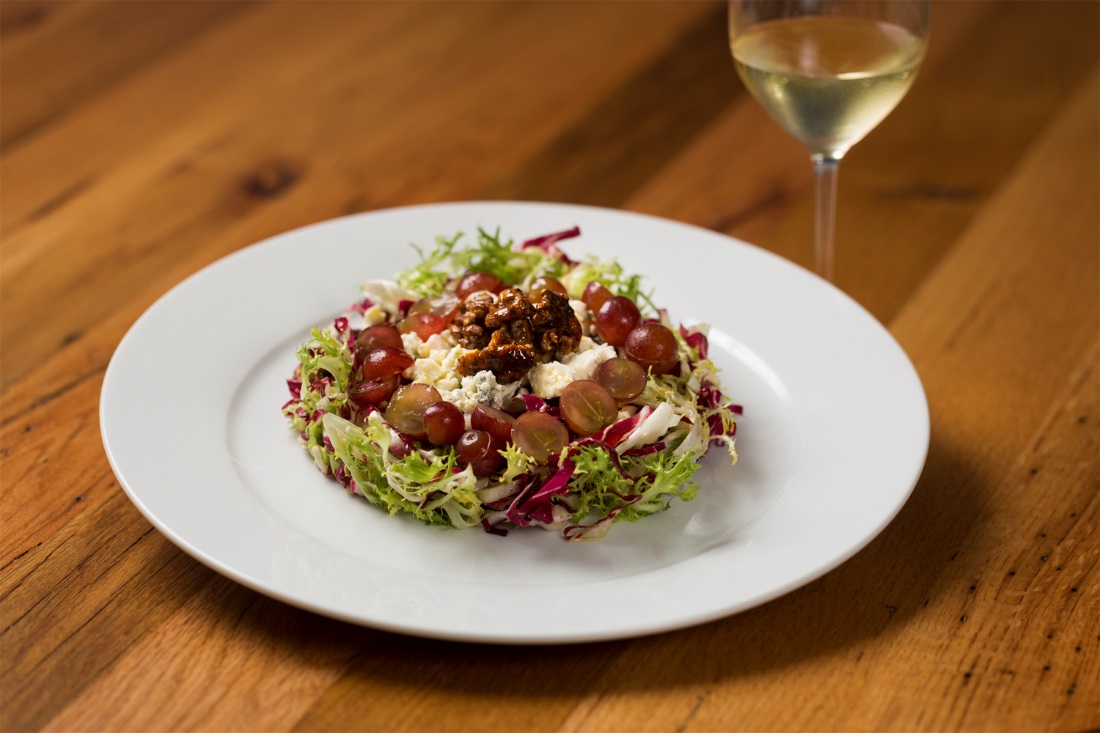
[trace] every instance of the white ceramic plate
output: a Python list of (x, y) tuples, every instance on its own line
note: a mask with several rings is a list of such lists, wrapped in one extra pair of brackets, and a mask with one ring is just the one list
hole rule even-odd
[[(133, 325), (111, 360), (101, 394), (101, 430), (108, 457), (123, 487), (141, 512), (174, 543), (218, 572), (269, 596), (335, 618), (397, 632), (450, 639), (510, 643), (557, 643), (635, 636), (697, 624), (759, 605), (819, 577), (857, 552), (882, 530), (906, 501), (922, 469), (930, 436), (927, 404), (918, 376), (898, 344), (864, 309), (821, 279), (763, 250), (703, 229), (634, 213), (567, 205), (497, 202), (430, 205), (374, 212), (308, 226), (244, 249), (207, 267), (168, 292)], [(739, 464), (712, 450), (697, 476), (702, 486), (696, 500), (634, 524), (617, 523), (604, 541), (571, 543), (539, 530), (512, 530), (508, 537), (427, 527), (406, 516), (390, 517), (319, 474), (280, 414), (297, 344), (356, 299), (360, 281), (391, 275), (418, 260), (412, 242), (428, 248), (437, 235), (476, 231), (478, 225), (522, 239), (579, 225), (583, 236), (563, 243), (568, 253), (618, 258), (628, 271), (642, 273), (675, 320), (710, 322), (712, 357), (722, 371), (724, 392), (745, 407), (738, 431)]]

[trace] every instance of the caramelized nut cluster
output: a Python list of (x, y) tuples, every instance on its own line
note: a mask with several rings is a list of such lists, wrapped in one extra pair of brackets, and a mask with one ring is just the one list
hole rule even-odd
[(460, 303), (451, 326), (451, 332), (459, 344), (474, 351), (459, 358), (458, 371), (466, 376), (484, 370), (489, 370), (502, 382), (511, 382), (522, 378), (531, 367), (547, 354), (572, 352), (577, 349), (582, 335), (581, 325), (566, 296), (547, 289), (540, 292), (533, 303), (519, 288), (505, 288), (496, 296), (486, 291), (472, 293)]

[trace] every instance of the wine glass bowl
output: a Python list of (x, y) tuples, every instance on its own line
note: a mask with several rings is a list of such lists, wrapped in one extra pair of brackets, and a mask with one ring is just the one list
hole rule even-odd
[(729, 0), (729, 40), (735, 67), (745, 86), (779, 125), (808, 148), (815, 172), (815, 264), (820, 275), (832, 280), (837, 167), (848, 150), (882, 121), (902, 99), (913, 82), (924, 55), (929, 25), (929, 0)]

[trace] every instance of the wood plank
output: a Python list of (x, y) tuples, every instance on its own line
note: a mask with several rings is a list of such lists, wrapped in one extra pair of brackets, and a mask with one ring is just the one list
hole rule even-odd
[(75, 0), (56, 0), (52, 2), (44, 2), (40, 0), (5, 0), (0, 6), (0, 62), (10, 54), (19, 52), (27, 46), (41, 42), (41, 39), (55, 32), (58, 25), (72, 22), (70, 18), (90, 10), (87, 3), (82, 3)]
[[(88, 730), (259, 731), (286, 731), (302, 713), (364, 647), (396, 645), (387, 635), (319, 617), (261, 597), (222, 578), (216, 578), (170, 617), (82, 695), (69, 703), (44, 729), (54, 731)], [(131, 694), (134, 689), (150, 690), (153, 698)], [(156, 690), (172, 691), (168, 694), (156, 694)]]
[(509, 175), (492, 183), (478, 198), (575, 202), (601, 206), (618, 207), (734, 100), (739, 89), (728, 49), (725, 3), (714, 3), (711, 11), (692, 29), (666, 50), (654, 57), (650, 64), (564, 130)]
[[(66, 217), (50, 217), (11, 236), (0, 302), (12, 317), (5, 322), (6, 336), (25, 345), (19, 361), (5, 353), (1, 379), (8, 383), (27, 371), (26, 355), (49, 353), (69, 334), (81, 332), (130, 296), (130, 289), (200, 251), (205, 262), (265, 235), (347, 211), (349, 204), (370, 208), (395, 202), (457, 197), (481, 187), (497, 167), (532, 150), (519, 145), (498, 150), (498, 136), (524, 130), (526, 145), (534, 147), (593, 98), (576, 94), (583, 79), (588, 95), (595, 95), (643, 63), (646, 49), (663, 43), (708, 6), (658, 5), (627, 33), (613, 7), (587, 6), (583, 33), (574, 34), (579, 45), (568, 69), (552, 56), (556, 42), (546, 38), (542, 47), (529, 43), (539, 25), (562, 17), (557, 5), (534, 5), (535, 12), (516, 15), (502, 5), (465, 5), (454, 18), (429, 14), (418, 32), (439, 34), (438, 57), (400, 46), (388, 56), (412, 54), (405, 66), (422, 81), (412, 85), (383, 78), (371, 80), (372, 95), (348, 95), (348, 89), (362, 87), (363, 66), (343, 64), (348, 76), (330, 74), (323, 83), (301, 80), (308, 87), (291, 100), (276, 100), (254, 133), (205, 142), (193, 138), (137, 159), (69, 204)], [(483, 30), (498, 21), (502, 45), (472, 49), (443, 73), (439, 68), (466, 28)], [(481, 100), (502, 98), (528, 87), (531, 74), (546, 74), (552, 67), (557, 77), (537, 90), (540, 106), (516, 104), (505, 116)], [(483, 74), (477, 95), (454, 82), (488, 66), (501, 54), (518, 56), (526, 52), (532, 65), (495, 67)], [(257, 194), (248, 183), (273, 166), (282, 170), (287, 182), (275, 191)], [(612, 42), (617, 32), (624, 49), (614, 66), (605, 64), (595, 73), (585, 65)], [(442, 107), (457, 115), (482, 117), (484, 123), (458, 128), (435, 112)], [(230, 238), (226, 233), (238, 222), (247, 222), (248, 238)], [(58, 322), (36, 307), (43, 296), (55, 305)], [(394, 143), (409, 135), (425, 142), (419, 150)], [(322, 121), (309, 111), (320, 103), (334, 111)], [(374, 133), (366, 139), (360, 131), (368, 123)]]
[(50, 536), (21, 560), (32, 572), (5, 569), (0, 606), (0, 641), (5, 649), (2, 676), (5, 704), (0, 711), (0, 727), (4, 730), (37, 730), (106, 669), (116, 662), (138, 639), (157, 626), (211, 578), (213, 574), (183, 554), (150, 526), (117, 488), (115, 492), (78, 515), (63, 530)]
[[(293, 729), (299, 731), (322, 730), (453, 731), (557, 731), (586, 693), (611, 669), (627, 642), (551, 647), (497, 647), (410, 640), (400, 645), (372, 652), (350, 668), (312, 707)], [(391, 702), (384, 706), (373, 704), (379, 698)]]
[[(39, 34), (34, 43), (4, 54), (0, 77), (6, 103), (0, 109), (0, 145), (10, 149), (111, 86), (165, 54), (172, 52), (191, 37), (248, 9), (249, 3), (164, 0), (156, 3), (110, 0), (100, 3), (90, 3)], [(52, 12), (47, 2), (35, 7), (26, 7), (20, 16), (22, 23), (43, 23)]]
[[(0, 173), (5, 205), (0, 212), (0, 230), (9, 238), (22, 227), (56, 211), (121, 167), (171, 165), (159, 157), (168, 154), (176, 164), (187, 164), (180, 147), (198, 152), (231, 129), (243, 127), (242, 116), (253, 115), (272, 97), (271, 87), (256, 80), (274, 80), (283, 94), (324, 76), (340, 57), (350, 60), (356, 43), (378, 46), (385, 37), (411, 32), (418, 14), (415, 9), (388, 8), (375, 14), (368, 5), (312, 2), (308, 11), (294, 3), (267, 3), (190, 41), (187, 52), (163, 57), (97, 98), (86, 100), (80, 111), (41, 133), (32, 143), (2, 153)], [(341, 27), (358, 29), (348, 37), (333, 31)], [(297, 50), (293, 55), (284, 51), (289, 40)]]
[(0, 458), (4, 479), (0, 493), (6, 506), (15, 508), (19, 521), (8, 524), (0, 542), (0, 568), (6, 568), (13, 560), (69, 521), (73, 514), (87, 508), (83, 503), (100, 497), (114, 479), (105, 461), (99, 431), (97, 403), (102, 377), (100, 373), (65, 390), (44, 409), (30, 411), (0, 429), (3, 454)]

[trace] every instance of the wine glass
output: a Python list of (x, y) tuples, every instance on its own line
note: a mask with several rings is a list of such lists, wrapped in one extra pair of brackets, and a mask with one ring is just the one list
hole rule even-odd
[(814, 256), (817, 273), (831, 282), (833, 275), (833, 248), (838, 164), (846, 152), (892, 111), (911, 86), (924, 55), (929, 27), (929, 0), (729, 0), (729, 39), (736, 70), (749, 91), (785, 130), (807, 147), (814, 167), (815, 193)]

